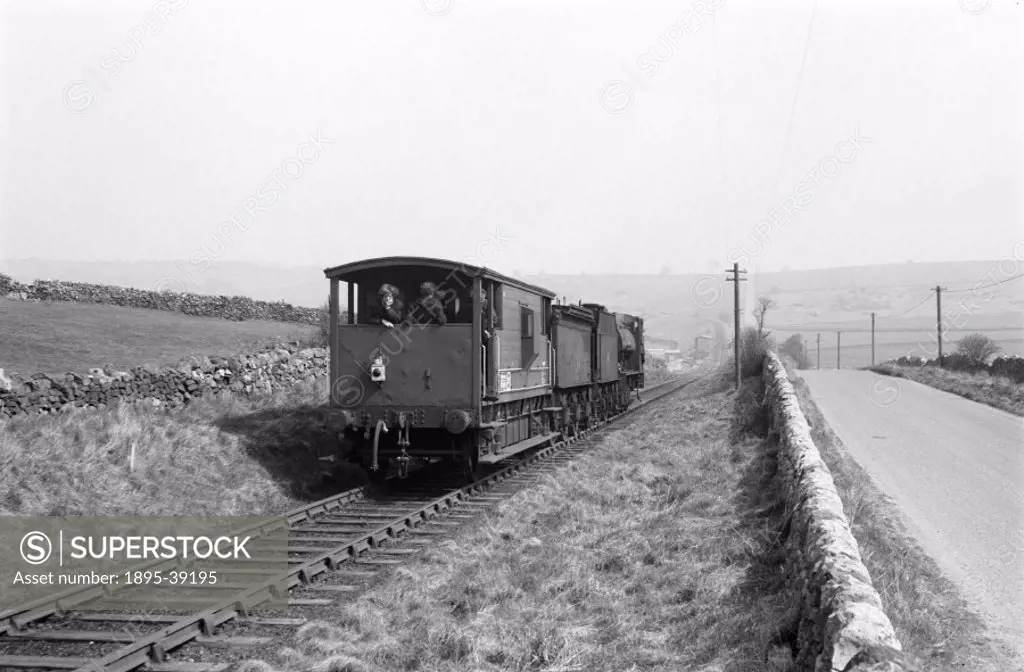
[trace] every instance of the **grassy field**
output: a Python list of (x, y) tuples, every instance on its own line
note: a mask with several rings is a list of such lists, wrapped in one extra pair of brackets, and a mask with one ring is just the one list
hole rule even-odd
[(361, 482), (360, 473), (354, 470), (329, 475), (319, 457), (334, 452), (336, 440), (324, 430), (322, 405), (327, 399), (325, 382), (263, 397), (210, 399), (196, 402), (172, 414), (139, 406), (52, 416), (14, 418), (0, 426), (0, 515), (271, 515), (326, 496)]
[(1019, 416), (1024, 416), (1024, 386), (1002, 376), (991, 376), (986, 372), (972, 373), (942, 369), (933, 366), (917, 367), (902, 367), (890, 364), (883, 364), (875, 367), (868, 367), (871, 371), (885, 375), (907, 378)]
[(133, 309), (95, 304), (29, 302), (0, 299), (0, 365), (6, 372), (63, 374), (68, 372), (85, 373), (91, 368), (110, 364), (120, 369), (149, 364), (158, 366), (171, 363), (191, 355), (232, 355), (255, 342), (271, 339), (305, 340), (313, 328), (309, 326), (268, 321), (235, 322), (211, 318), (194, 317), (168, 311)]
[(270, 396), (223, 396), (196, 401), (180, 410), (169, 412), (141, 405), (50, 416), (15, 417), (0, 426), (0, 515), (264, 515), (277, 513), (364, 482), (360, 470), (318, 460), (337, 450), (336, 438), (324, 431), (324, 406), (328, 401), (325, 381), (312, 384), (301, 384)]
[(900, 521), (900, 511), (878, 489), (867, 474), (843, 448), (841, 443), (829, 428), (801, 379), (794, 382), (804, 414), (812, 427), (813, 439), (832, 474), (866, 566), (905, 651), (915, 652), (927, 660), (926, 670), (937, 672), (968, 670), (975, 672), (1004, 672), (1021, 669), (1021, 661), (1014, 661), (1009, 649), (987, 638), (983, 623), (968, 607), (953, 583), (944, 577), (938, 567), (911, 538)]
[[(790, 614), (780, 581), (780, 556), (773, 545), (778, 522), (772, 518), (772, 458), (757, 435), (743, 433), (734, 420), (732, 393), (714, 392), (707, 385), (688, 397), (676, 396), (634, 416), (623, 429), (603, 435), (593, 451), (508, 501), (451, 538), (403, 564), (392, 577), (350, 603), (334, 607), (299, 632), (296, 640), (275, 660), (249, 664), (247, 669), (329, 670), (717, 670), (782, 672), (791, 656), (784, 637)], [(748, 401), (743, 408), (751, 412), (757, 405)]]

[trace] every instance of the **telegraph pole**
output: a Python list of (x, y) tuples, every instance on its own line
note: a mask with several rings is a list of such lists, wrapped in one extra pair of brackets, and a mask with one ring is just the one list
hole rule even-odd
[(821, 354), (820, 341), (821, 335), (819, 331), (817, 334), (817, 369), (820, 369)]
[(938, 353), (939, 367), (944, 368), (943, 352), (942, 347), (942, 328), (941, 305), (941, 286), (937, 285), (935, 289), (937, 298), (937, 331)]
[(875, 314), (873, 311), (871, 314), (871, 363), (873, 367), (875, 364)]
[(837, 370), (841, 369), (840, 368), (840, 364), (841, 342), (841, 331), (837, 331)]
[(740, 389), (741, 383), (740, 337), (740, 287), (739, 283), (747, 280), (740, 277), (740, 273), (745, 274), (747, 270), (740, 270), (738, 262), (735, 262), (732, 269), (726, 269), (725, 272), (732, 274), (732, 278), (727, 278), (727, 282), (734, 282), (734, 345), (735, 375), (736, 389)]

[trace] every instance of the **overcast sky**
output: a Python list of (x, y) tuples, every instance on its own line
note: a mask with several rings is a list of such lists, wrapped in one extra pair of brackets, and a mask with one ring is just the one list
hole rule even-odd
[[(1022, 235), (1022, 13), (1015, 0), (929, 0), (892, 2), (719, 0), (698, 3), (492, 0), (404, 0), (388, 2), (170, 0), (130, 2), (6, 0), (0, 43), (7, 73), (4, 82), (0, 258), (228, 260), (325, 267), (368, 256), (414, 254), (464, 259), (477, 256), (500, 270), (563, 272), (701, 272), (737, 260), (768, 270), (895, 262), (994, 259), (1010, 254)], [(503, 250), (479, 244), (500, 233)]]

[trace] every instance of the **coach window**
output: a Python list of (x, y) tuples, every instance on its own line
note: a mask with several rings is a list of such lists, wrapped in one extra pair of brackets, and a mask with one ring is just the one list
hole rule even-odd
[(529, 369), (537, 355), (535, 344), (535, 313), (533, 309), (521, 304), (520, 309), (521, 337), (521, 347), (522, 369)]
[(472, 324), (475, 307), (471, 287), (461, 287), (457, 285), (448, 288), (448, 293), (446, 299), (451, 310), (449, 323), (458, 324)]
[[(361, 296), (359, 301), (358, 324), (381, 324), (385, 319), (393, 324), (399, 323), (409, 309), (407, 296), (405, 291), (394, 283), (368, 283), (359, 287)], [(398, 291), (397, 295), (392, 294), (390, 316), (382, 303), (381, 289), (384, 284), (389, 284)]]

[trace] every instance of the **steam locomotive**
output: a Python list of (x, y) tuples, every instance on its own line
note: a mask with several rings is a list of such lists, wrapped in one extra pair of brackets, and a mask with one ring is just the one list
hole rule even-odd
[[(440, 259), (413, 257), (385, 257), (354, 262), (324, 270), (330, 282), (330, 428), (339, 434), (342, 456), (365, 467), (372, 481), (382, 481), (394, 466), (405, 477), (411, 459), (443, 460), (469, 480), (479, 478), (483, 465), (494, 464), (523, 451), (579, 432), (627, 408), (632, 395), (644, 387), (643, 319), (609, 311), (602, 304), (560, 304), (552, 291), (483, 268)], [(425, 285), (435, 289), (433, 317), (423, 301), (398, 316), (406, 304), (401, 297), (413, 297)], [(342, 305), (341, 282), (346, 284), (347, 303)]]

